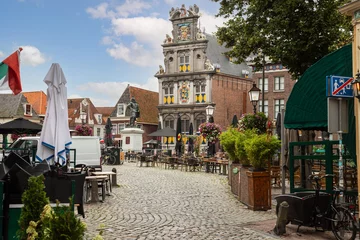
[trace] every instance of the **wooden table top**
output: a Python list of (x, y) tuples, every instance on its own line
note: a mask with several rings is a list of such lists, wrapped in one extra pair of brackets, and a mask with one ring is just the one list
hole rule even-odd
[(86, 180), (97, 179), (105, 179), (108, 177), (105, 175), (102, 175), (98, 176), (86, 176), (85, 178)]
[(91, 172), (91, 174), (98, 176), (103, 175), (114, 175), (117, 173), (110, 171), (96, 172), (95, 170), (95, 172)]

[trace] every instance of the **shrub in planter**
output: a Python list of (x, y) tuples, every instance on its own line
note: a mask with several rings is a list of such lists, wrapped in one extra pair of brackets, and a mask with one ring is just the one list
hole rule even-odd
[(254, 135), (252, 138), (248, 139), (244, 142), (244, 146), (247, 156), (250, 161), (250, 165), (251, 164), (255, 170), (263, 169), (266, 165), (268, 160), (277, 152), (281, 145), (281, 143), (275, 136), (271, 136), (264, 134), (260, 134), (262, 135)]
[[(37, 177), (31, 176), (28, 181), (28, 187), (22, 195), (22, 202), (24, 205), (21, 211), (20, 217), (18, 222), (20, 228), (17, 233), (19, 239), (27, 239), (28, 235), (26, 231), (29, 225), (29, 222), (32, 221), (37, 222), (40, 218), (40, 214), (42, 213), (44, 206), (49, 203), (49, 199), (46, 195), (45, 190), (44, 192), (45, 187), (44, 182), (44, 177), (45, 176), (41, 175)], [(40, 229), (42, 224), (38, 224), (35, 229)], [(42, 237), (40, 232), (39, 237)]]
[(220, 143), (223, 148), (228, 154), (233, 163), (238, 163), (241, 161), (240, 160), (237, 155), (236, 152), (235, 146), (236, 140), (241, 134), (236, 128), (229, 127), (227, 130), (220, 135)]
[(239, 159), (241, 164), (244, 165), (250, 165), (250, 163), (249, 159), (245, 150), (245, 143), (247, 139), (250, 139), (256, 135), (256, 131), (253, 129), (249, 130), (247, 130), (239, 133), (236, 138), (235, 141), (235, 154), (237, 158), (238, 159)]

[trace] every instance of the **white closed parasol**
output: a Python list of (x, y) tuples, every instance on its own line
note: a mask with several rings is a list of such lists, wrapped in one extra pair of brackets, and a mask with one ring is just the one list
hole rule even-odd
[(69, 146), (71, 143), (71, 138), (68, 123), (68, 111), (66, 81), (63, 71), (58, 63), (53, 63), (44, 80), (44, 82), (48, 85), (47, 94), (47, 108), (45, 117), (37, 150), (36, 158), (41, 161), (46, 160), (52, 165), (58, 163), (63, 166), (66, 162), (66, 154), (69, 150)]

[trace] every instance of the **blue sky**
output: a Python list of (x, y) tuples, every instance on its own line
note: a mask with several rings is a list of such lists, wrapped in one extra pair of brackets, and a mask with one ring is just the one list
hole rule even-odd
[(163, 65), (162, 44), (166, 34), (171, 34), (171, 23), (168, 19), (171, 7), (180, 7), (183, 3), (187, 8), (195, 3), (199, 6), (202, 17), (200, 18), (201, 28), (205, 27), (206, 33), (212, 33), (216, 31), (216, 26), (222, 26), (224, 19), (214, 17), (219, 8), (219, 4), (208, 0), (179, 1), (175, 0), (60, 0), (2, 0), (2, 13), (0, 17), (2, 32), (0, 40), (0, 62), (21, 46), (24, 49), (21, 54), (21, 72), (23, 91), (35, 91), (42, 90), (46, 93), (46, 85), (43, 80), (52, 63), (59, 63), (63, 70), (67, 80), (68, 98), (83, 97), (91, 98), (95, 106), (114, 106), (128, 84), (158, 92), (157, 80), (154, 76), (159, 69), (158, 65)]

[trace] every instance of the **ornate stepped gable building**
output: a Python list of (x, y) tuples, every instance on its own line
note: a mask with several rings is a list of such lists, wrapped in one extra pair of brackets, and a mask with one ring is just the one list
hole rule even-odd
[[(226, 52), (226, 48), (218, 44), (217, 40), (214, 36), (207, 34), (200, 30), (198, 21), (200, 17), (199, 10), (196, 4), (186, 9), (183, 3), (181, 8), (171, 9), (169, 13), (173, 28), (171, 37), (167, 34), (162, 46), (164, 57), (164, 69), (161, 65), (159, 70), (154, 77), (158, 77), (159, 89), (159, 119), (163, 127), (170, 127), (175, 129), (178, 114), (181, 114), (182, 132), (188, 132), (190, 123), (193, 123), (194, 128), (194, 132), (196, 132), (200, 124), (207, 119), (205, 108), (210, 105), (215, 107), (214, 116), (214, 121), (219, 124), (225, 129), (229, 126), (235, 113), (239, 118), (244, 113), (252, 111), (252, 107), (249, 101), (248, 92), (252, 86), (252, 80), (250, 79), (251, 69), (245, 63), (241, 64), (235, 64), (227, 57), (222, 53)], [(170, 143), (174, 142), (173, 138)]]

